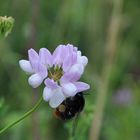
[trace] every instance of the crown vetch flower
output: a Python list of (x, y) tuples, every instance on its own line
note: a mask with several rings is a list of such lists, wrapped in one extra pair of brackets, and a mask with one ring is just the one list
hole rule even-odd
[(59, 45), (52, 54), (45, 48), (41, 48), (38, 55), (33, 49), (28, 50), (29, 61), (27, 60), (20, 60), (19, 62), (20, 66), (23, 70), (31, 75), (28, 80), (29, 84), (34, 88), (38, 87), (44, 80), (45, 86), (45, 87), (43, 91), (43, 97), (45, 101), (49, 101), (50, 106), (54, 108), (55, 108), (61, 104), (67, 97), (75, 96), (77, 94), (76, 93), (84, 91), (90, 88), (91, 87), (87, 84), (83, 82), (78, 81), (83, 73), (84, 69), (88, 62), (88, 60), (86, 56), (82, 56), (80, 51), (77, 48), (70, 44), (66, 44), (68, 45)]
[[(21, 68), (21, 69), (30, 74), (31, 74), (31, 75), (28, 80), (29, 84), (34, 88), (38, 87), (43, 81), (47, 76), (48, 74), (47, 68), (44, 64), (43, 66), (44, 62), (43, 64), (44, 61), (42, 59), (42, 49), (40, 49), (39, 54), (39, 55), (37, 54), (35, 50), (31, 49), (28, 52), (29, 61), (27, 60), (21, 60), (20, 59), (19, 64)], [(48, 59), (47, 63), (49, 61)], [(51, 58), (51, 53), (50, 56)]]

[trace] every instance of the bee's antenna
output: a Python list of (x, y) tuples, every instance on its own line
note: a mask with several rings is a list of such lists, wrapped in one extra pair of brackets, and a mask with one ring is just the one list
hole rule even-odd
[(86, 93), (82, 94), (85, 96), (92, 95), (90, 93)]

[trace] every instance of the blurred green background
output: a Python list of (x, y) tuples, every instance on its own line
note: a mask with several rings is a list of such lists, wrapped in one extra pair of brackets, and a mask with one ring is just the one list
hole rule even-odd
[[(28, 76), (19, 68), (18, 61), (21, 59), (27, 59), (27, 50), (32, 47), (38, 51), (40, 47), (45, 47), (52, 51), (56, 48), (57, 45), (70, 43), (76, 46), (88, 57), (89, 61), (88, 65), (82, 78), (82, 80), (90, 84), (92, 88), (85, 93), (90, 93), (85, 98), (86, 102), (85, 109), (80, 115), (75, 134), (75, 138), (78, 140), (88, 140), (89, 137), (93, 119), (95, 114), (94, 110), (96, 107), (96, 97), (101, 94), (98, 93), (102, 87), (98, 86), (101, 81), (105, 65), (105, 59), (108, 63), (105, 53), (106, 51), (108, 30), (114, 7), (113, 0), (50, 0), (30, 0), (0, 0), (0, 16), (11, 16), (16, 20), (11, 34), (6, 38), (1, 38), (0, 41), (0, 128), (13, 121), (33, 106), (42, 94), (43, 86), (34, 91), (27, 83)], [(109, 81), (109, 85), (106, 96), (106, 101), (101, 128), (98, 140), (140, 140), (140, 56), (140, 0), (124, 0), (121, 8), (121, 12), (119, 15), (121, 19), (118, 36), (115, 43), (116, 48), (115, 53), (115, 58), (113, 58), (112, 66)], [(70, 140), (71, 128), (72, 130), (74, 120), (64, 122), (57, 119), (53, 114), (53, 110), (48, 105), (45, 101), (36, 112), (17, 125), (13, 127), (0, 136), (0, 140)]]

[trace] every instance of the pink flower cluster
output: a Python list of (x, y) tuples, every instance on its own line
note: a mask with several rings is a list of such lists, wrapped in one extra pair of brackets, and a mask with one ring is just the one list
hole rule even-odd
[(29, 83), (33, 88), (37, 88), (44, 80), (45, 86), (45, 87), (43, 91), (43, 97), (45, 101), (49, 101), (49, 105), (53, 108), (55, 108), (59, 106), (67, 97), (75, 96), (77, 94), (76, 93), (84, 91), (90, 88), (91, 87), (87, 84), (83, 82), (78, 81), (83, 73), (84, 69), (88, 62), (88, 60), (86, 56), (82, 56), (80, 51), (77, 48), (70, 44), (66, 44), (68, 45), (59, 45), (52, 54), (50, 53), (48, 49), (44, 48), (39, 49), (39, 54), (33, 49), (29, 49), (28, 54), (29, 60), (20, 60), (19, 63), (21, 69), (31, 75), (28, 80)]

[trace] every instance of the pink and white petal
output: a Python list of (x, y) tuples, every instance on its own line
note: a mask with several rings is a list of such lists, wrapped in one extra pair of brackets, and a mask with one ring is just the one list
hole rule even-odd
[(41, 78), (46, 78), (48, 74), (47, 68), (45, 67), (46, 66), (40, 63), (39, 63), (35, 66), (37, 66), (36, 69), (36, 73), (38, 73), (43, 77)]
[(31, 74), (35, 71), (32, 69), (32, 67), (29, 61), (25, 60), (20, 60), (19, 63), (21, 69), (26, 72), (30, 74)]
[(55, 50), (53, 53), (53, 64), (55, 65), (58, 64), (56, 65), (61, 65), (62, 63), (62, 55), (61, 57), (63, 50), (63, 45), (59, 45)]
[(53, 95), (49, 101), (49, 105), (53, 108), (55, 108), (59, 106), (65, 99), (66, 98), (63, 93), (61, 89), (62, 88), (57, 88), (57, 89), (53, 91)]
[(41, 86), (42, 81), (43, 83), (43, 78), (37, 73), (32, 75), (31, 75), (28, 80), (29, 86), (30, 84), (33, 88), (37, 88), (40, 84)]
[(50, 65), (48, 66), (52, 67), (52, 56), (48, 49), (44, 48), (41, 48), (39, 52), (39, 55), (41, 63), (42, 63), (47, 66)]
[(57, 88), (58, 88), (58, 86), (57, 81), (56, 83), (53, 79), (47, 78), (44, 82), (47, 87), (53, 90)]
[(74, 51), (77, 52), (78, 50), (78, 48), (76, 47), (74, 47)]
[(77, 53), (78, 56), (81, 56), (82, 55), (81, 51), (78, 50)]
[(69, 52), (69, 47), (65, 45), (59, 45), (56, 49), (53, 54), (53, 64), (55, 65), (59, 65), (59, 66), (63, 64), (64, 60), (70, 55), (68, 54), (72, 54)]
[(71, 73), (79, 73), (77, 74), (82, 75), (84, 71), (84, 69), (83, 65), (79, 64), (74, 64), (70, 69), (68, 72)]
[(69, 58), (68, 56), (65, 60), (64, 58), (63, 66), (61, 67), (63, 67), (63, 71), (66, 72), (69, 70), (73, 63), (70, 55)]
[(91, 86), (86, 83), (82, 82), (74, 82), (73, 84), (76, 86), (77, 90), (77, 92), (81, 92), (89, 89), (90, 87)]
[(39, 60), (39, 56), (35, 50), (34, 49), (30, 49), (29, 51), (28, 49), (28, 54), (29, 60), (31, 64), (33, 69), (35, 69), (33, 68), (37, 66), (35, 65), (37, 65)]
[(70, 55), (74, 53), (76, 53), (76, 57), (77, 56), (77, 52), (78, 48), (73, 46), (72, 44), (68, 44), (66, 45), (67, 49), (67, 54)]
[(81, 64), (85, 67), (86, 66), (88, 62), (88, 58), (85, 56), (77, 56), (77, 63)]
[(60, 81), (63, 85), (63, 83), (71, 82), (75, 82), (80, 79), (80, 78), (84, 71), (84, 69), (83, 65), (79, 64), (76, 64), (72, 66), (68, 72), (67, 72), (61, 77)]
[(46, 87), (45, 87), (43, 91), (43, 98), (45, 101), (49, 101), (53, 94), (53, 92), (50, 88)]
[(61, 77), (60, 82), (62, 84), (71, 82), (75, 82), (80, 79), (80, 75), (77, 73), (66, 73)]
[(86, 56), (82, 56), (82, 63), (85, 67), (86, 66), (88, 62), (88, 58)]
[(71, 83), (67, 83), (69, 84), (63, 84), (62, 87), (63, 92), (66, 96), (67, 97), (73, 96), (77, 93), (77, 89), (75, 85)]
[(66, 46), (68, 49), (68, 53), (71, 54), (74, 52), (74, 48), (72, 44), (67, 44)]
[(65, 53), (66, 56), (63, 57), (65, 58), (63, 62), (63, 67), (62, 65), (64, 72), (66, 72), (70, 69), (72, 65), (76, 64), (77, 60), (77, 54), (78, 53), (74, 52), (74, 48), (70, 45), (69, 44), (64, 48), (68, 48), (67, 49)]
[(77, 54), (78, 53), (74, 52), (72, 54), (72, 61), (73, 65), (77, 63)]

